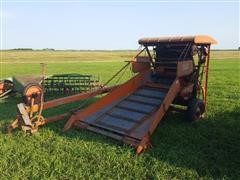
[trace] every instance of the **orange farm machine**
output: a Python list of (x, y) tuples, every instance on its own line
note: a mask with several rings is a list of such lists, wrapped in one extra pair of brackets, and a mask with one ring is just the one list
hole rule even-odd
[[(150, 139), (158, 125), (168, 110), (183, 111), (186, 113), (186, 120), (193, 121), (200, 119), (204, 114), (206, 110), (207, 100), (207, 90), (208, 74), (210, 55), (210, 45), (217, 43), (213, 38), (203, 35), (197, 36), (186, 36), (151, 38), (143, 38), (138, 41), (142, 48), (133, 59), (129, 61), (104, 85), (97, 89), (45, 102), (43, 100), (43, 89), (39, 86), (33, 86), (26, 91), (23, 103), (18, 104), (18, 108), (17, 119), (8, 128), (9, 131), (17, 127), (21, 127), (24, 131), (32, 133), (36, 132), (41, 125), (62, 119), (68, 118), (63, 130), (67, 131), (73, 128), (78, 128), (87, 130), (110, 137), (136, 148), (137, 155), (152, 145)], [(42, 117), (42, 111), (65, 104), (86, 99), (105, 94), (101, 98), (86, 107), (52, 117)], [(105, 86), (128, 67), (131, 67), (131, 71), (135, 74), (132, 78), (122, 84), (113, 86)]]

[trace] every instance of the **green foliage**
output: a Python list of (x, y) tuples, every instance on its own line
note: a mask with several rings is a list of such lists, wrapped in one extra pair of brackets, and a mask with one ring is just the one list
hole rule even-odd
[[(239, 169), (240, 163), (240, 114), (239, 59), (211, 61), (209, 78), (208, 101), (207, 115), (203, 121), (191, 123), (185, 121), (185, 116), (179, 113), (175, 114), (169, 112), (164, 119), (159, 125), (152, 137), (154, 147), (139, 156), (135, 156), (135, 151), (130, 147), (119, 143), (106, 137), (86, 131), (81, 131), (73, 129), (66, 133), (62, 133), (62, 129), (66, 120), (56, 123), (49, 124), (40, 128), (39, 132), (35, 135), (26, 135), (20, 131), (15, 131), (12, 136), (5, 135), (3, 131), (5, 126), (11, 122), (15, 117), (16, 109), (16, 104), (21, 101), (21, 97), (12, 97), (0, 101), (0, 145), (0, 179), (45, 179), (49, 178), (54, 179), (106, 178), (149, 179), (155, 178), (168, 179), (176, 178), (179, 179), (197, 179), (201, 178), (208, 179), (240, 179), (240, 173)], [(71, 63), (65, 62), (48, 64), (48, 74), (63, 73), (76, 73), (99, 75), (103, 83), (112, 76), (124, 63), (116, 61), (105, 62), (109, 57), (101, 57), (102, 62), (79, 62)], [(3, 64), (3, 73), (4, 77), (22, 74), (40, 74), (40, 66), (35, 63), (19, 63), (17, 64)], [(46, 115), (58, 114), (78, 106), (78, 102), (73, 104), (62, 106), (58, 108), (47, 111)]]

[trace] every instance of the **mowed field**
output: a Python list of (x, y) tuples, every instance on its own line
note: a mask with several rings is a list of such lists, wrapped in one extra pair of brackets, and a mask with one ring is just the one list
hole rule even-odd
[[(153, 148), (148, 150), (139, 156), (135, 155), (135, 150), (126, 145), (121, 144), (116, 141), (94, 133), (72, 129), (66, 133), (61, 132), (66, 120), (41, 127), (36, 135), (27, 135), (19, 130), (15, 131), (12, 136), (6, 135), (4, 129), (15, 117), (17, 103), (21, 102), (21, 97), (15, 96), (0, 100), (0, 179), (70, 179), (92, 178), (129, 179), (151, 179), (155, 178), (166, 179), (240, 179), (240, 68), (239, 51), (212, 51), (209, 76), (208, 103), (207, 115), (202, 121), (190, 123), (185, 120), (184, 114), (179, 113), (175, 114), (168, 112), (152, 136)], [(99, 75), (102, 82), (107, 80), (123, 65), (125, 60), (130, 60), (136, 52), (131, 51), (34, 51), (2, 51), (2, 56), (0, 78), (26, 74), (33, 75), (38, 75), (41, 71), (39, 63), (47, 63), (47, 74), (64, 73), (77, 73)], [(58, 114), (79, 106), (80, 102), (62, 106), (48, 111), (44, 115)], [(120, 79), (123, 81), (129, 78), (129, 74)]]

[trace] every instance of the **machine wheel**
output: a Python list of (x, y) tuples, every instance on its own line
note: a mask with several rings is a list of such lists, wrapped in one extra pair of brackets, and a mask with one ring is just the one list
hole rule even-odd
[(205, 111), (205, 105), (203, 101), (199, 99), (197, 99), (193, 98), (195, 99), (191, 99), (188, 104), (187, 111), (187, 120), (190, 121), (190, 122), (199, 120), (202, 116)]
[(22, 96), (23, 94), (23, 99), (25, 104), (30, 105), (32, 97), (33, 98), (35, 99), (34, 104), (37, 104), (41, 102), (41, 98), (43, 91), (42, 86), (37, 83), (30, 83), (25, 87), (24, 88), (23, 92)]

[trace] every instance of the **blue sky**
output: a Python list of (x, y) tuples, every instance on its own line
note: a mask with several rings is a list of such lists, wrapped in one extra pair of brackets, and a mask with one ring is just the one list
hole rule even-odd
[(223, 2), (207, 2), (203, 3), (197, 2), (192, 3), (188, 2), (177, 3), (157, 2), (105, 2), (63, 2), (30, 2), (2, 1), (1, 21), (2, 27), (2, 48), (6, 49), (26, 47), (38, 49), (43, 48), (68, 49), (138, 49), (137, 40), (142, 37), (149, 37), (175, 35), (187, 35), (204, 34), (211, 35), (220, 43), (213, 48), (222, 49), (238, 48), (239, 44), (239, 2), (235, 1)]

